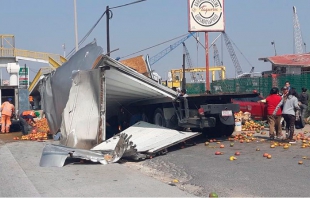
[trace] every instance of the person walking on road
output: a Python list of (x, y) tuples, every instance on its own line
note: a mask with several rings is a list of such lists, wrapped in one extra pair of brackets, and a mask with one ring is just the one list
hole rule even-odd
[(28, 111), (24, 111), (20, 114), (19, 119), (22, 132), (23, 135), (27, 135), (29, 132), (29, 125), (34, 125), (36, 122), (35, 123), (34, 119), (36, 116), (35, 112), (32, 110), (26, 110)]
[(295, 90), (296, 89), (290, 89), (290, 91), (282, 97), (282, 99), (280, 103), (278, 104), (273, 113), (275, 116), (279, 108), (283, 105), (282, 115), (286, 123), (286, 133), (288, 133), (289, 134), (288, 139), (289, 143), (296, 143), (295, 139), (294, 141), (293, 139), (295, 126), (296, 116), (296, 110), (299, 110), (300, 108), (298, 104), (298, 100), (296, 96), (297, 94)]
[(4, 102), (1, 106), (1, 132), (4, 133), (9, 133), (10, 127), (12, 123), (11, 122), (11, 118), (13, 113), (15, 113), (15, 108), (13, 104), (12, 103), (12, 98), (8, 98), (8, 100)]
[[(277, 87), (273, 87), (270, 91), (270, 95), (266, 98), (267, 108), (267, 116), (269, 127), (269, 131), (270, 139), (273, 140), (276, 138), (281, 138), (282, 136), (282, 129), (281, 125), (282, 111), (280, 107), (278, 110), (277, 110), (275, 115), (273, 115), (273, 113), (277, 106), (281, 101), (282, 97), (279, 94), (279, 90)], [(276, 131), (276, 135), (275, 137), (274, 131)]]

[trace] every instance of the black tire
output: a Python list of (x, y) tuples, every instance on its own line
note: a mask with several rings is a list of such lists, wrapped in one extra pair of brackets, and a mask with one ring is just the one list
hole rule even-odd
[(234, 127), (236, 126), (232, 125), (226, 125), (221, 123), (221, 126), (219, 127), (220, 129), (220, 133), (223, 137), (224, 136), (228, 137), (232, 135), (234, 131)]
[(166, 122), (164, 116), (164, 114), (161, 108), (157, 108), (154, 112), (153, 121), (154, 124), (159, 126), (166, 127)]
[(204, 128), (203, 131), (209, 138), (212, 138), (224, 136), (228, 137), (231, 136), (234, 131), (234, 125), (226, 125), (222, 123), (219, 119), (218, 117), (216, 121), (216, 126), (214, 127), (208, 128)]

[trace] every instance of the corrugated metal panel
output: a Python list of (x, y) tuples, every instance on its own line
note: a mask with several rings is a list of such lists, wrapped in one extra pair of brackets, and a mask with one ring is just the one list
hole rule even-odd
[[(128, 136), (132, 136), (130, 139), (131, 142), (136, 145), (137, 152), (144, 153), (152, 153), (157, 152), (161, 150), (176, 144), (199, 135), (201, 133), (195, 132), (185, 132), (169, 129), (141, 121), (130, 127), (122, 132), (128, 135)], [(96, 146), (91, 150), (113, 150), (115, 146), (114, 144), (117, 142), (117, 138), (114, 137)]]
[(150, 77), (149, 73), (148, 75), (147, 67), (146, 63), (143, 57), (143, 55), (141, 55), (136, 57), (135, 57), (120, 61), (121, 63), (134, 69), (138, 72), (145, 75), (145, 76)]
[(260, 58), (259, 60), (269, 61), (273, 64), (275, 65), (296, 66), (310, 66), (310, 53), (306, 53), (308, 54), (291, 54), (287, 55), (275, 56), (264, 58)]
[(117, 61), (107, 56), (103, 55), (100, 59), (96, 64), (97, 65), (93, 68), (96, 68), (100, 66), (108, 66), (125, 74), (145, 84), (152, 87), (152, 89), (156, 89), (163, 93), (164, 93), (164, 95), (169, 97), (171, 98), (175, 98), (176, 96), (176, 92), (172, 90), (172, 89), (157, 83), (157, 82), (152, 79), (147, 77), (142, 74), (139, 73), (133, 69), (125, 65), (124, 65)]

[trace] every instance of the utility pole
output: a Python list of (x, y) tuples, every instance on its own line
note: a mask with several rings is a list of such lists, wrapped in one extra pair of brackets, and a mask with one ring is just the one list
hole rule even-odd
[[(26, 80), (25, 86), (27, 90), (28, 87), (28, 81), (26, 81), (27, 77), (27, 72), (26, 68), (27, 68), (25, 63), (24, 68), (24, 72), (25, 76), (24, 83)], [(29, 80), (29, 79), (28, 78), (28, 80)]]
[(183, 58), (182, 71), (182, 83), (181, 87), (183, 87), (180, 89), (186, 89), (186, 84), (185, 69), (185, 54), (183, 54)]
[(106, 23), (107, 39), (107, 55), (110, 56), (110, 38), (109, 27), (110, 13), (109, 6), (106, 6)]
[(76, 4), (76, 0), (74, 0), (74, 13), (75, 27), (75, 51), (78, 51), (78, 32), (77, 21), (77, 17)]
[(210, 83), (209, 68), (209, 52), (208, 37), (208, 32), (205, 32), (205, 46), (206, 62), (206, 75), (205, 82), (206, 86), (205, 88), (206, 90), (204, 91), (209, 90), (210, 90)]

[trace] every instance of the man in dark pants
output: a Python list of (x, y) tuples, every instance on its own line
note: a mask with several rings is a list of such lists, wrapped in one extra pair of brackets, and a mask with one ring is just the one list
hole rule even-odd
[(35, 123), (34, 119), (32, 119), (36, 117), (36, 116), (34, 112), (35, 111), (29, 110), (27, 111), (25, 111), (20, 114), (19, 119), (22, 132), (23, 135), (27, 135), (29, 131), (29, 123)]
[(302, 89), (302, 93), (299, 95), (299, 99), (301, 111), (301, 117), (304, 122), (306, 122), (305, 117), (306, 119), (306, 114), (308, 106), (309, 98), (309, 96), (307, 92), (307, 89), (303, 87)]

